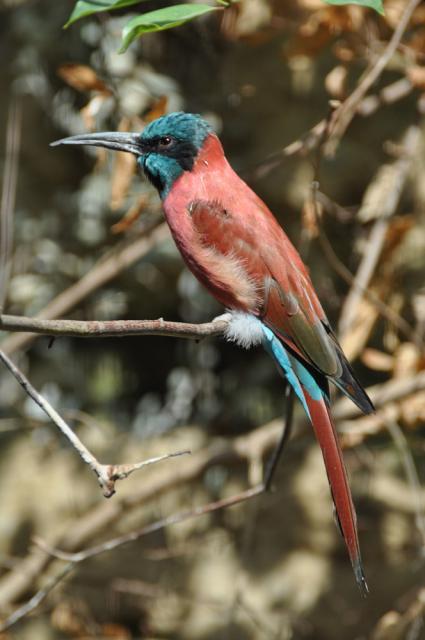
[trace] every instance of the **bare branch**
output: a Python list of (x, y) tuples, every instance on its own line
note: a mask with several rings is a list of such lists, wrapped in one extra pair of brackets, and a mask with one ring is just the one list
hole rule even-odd
[(259, 495), (264, 492), (264, 484), (262, 483), (236, 495), (202, 505), (193, 509), (182, 511), (168, 516), (146, 526), (109, 540), (103, 543), (87, 548), (82, 551), (75, 553), (67, 553), (59, 549), (51, 547), (39, 539), (33, 540), (40, 548), (56, 558), (74, 563), (79, 563), (96, 556), (139, 539), (147, 535), (190, 519), (199, 517), (227, 507), (233, 506)]
[[(324, 118), (297, 139), (281, 149), (271, 154), (259, 163), (257, 167), (253, 172), (254, 177), (263, 177), (282, 163), (286, 157), (297, 156), (305, 156), (315, 149), (319, 146), (329, 126), (328, 118)], [(389, 105), (409, 95), (414, 88), (411, 82), (407, 78), (402, 78), (389, 84), (376, 94), (370, 95), (363, 98), (356, 108), (356, 113), (363, 117), (368, 117), (375, 113), (380, 106), (385, 105)], [(337, 106), (335, 111), (342, 107)]]
[(402, 430), (396, 420), (388, 420), (386, 426), (400, 454), (401, 460), (405, 471), (406, 477), (411, 489), (412, 498), (415, 502), (415, 523), (421, 538), (422, 547), (425, 549), (425, 506), (421, 489), (421, 485), (414, 459), (407, 440)]
[[(320, 222), (317, 203), (318, 203), (318, 182), (313, 182), (311, 186), (311, 195), (312, 209), (315, 219), (318, 232), (318, 237), (323, 251), (330, 265), (334, 270), (347, 284), (351, 285), (351, 290), (356, 292), (360, 299), (363, 297), (369, 301), (375, 308), (378, 313), (394, 326), (409, 340), (415, 339), (414, 331), (410, 324), (377, 296), (374, 292), (366, 288), (356, 278), (353, 274), (338, 257), (333, 248), (333, 247)], [(419, 338), (416, 338), (417, 346), (422, 350), (424, 345)], [(347, 351), (346, 346), (343, 345), (345, 353)]]
[(62, 567), (62, 568), (58, 573), (49, 579), (44, 587), (37, 591), (35, 595), (30, 598), (26, 603), (17, 609), (7, 618), (2, 623), (0, 620), (0, 633), (6, 631), (33, 611), (41, 604), (55, 587), (60, 582), (71, 572), (75, 565), (76, 564), (71, 562)]
[(326, 143), (326, 154), (333, 154), (350, 123), (355, 115), (360, 103), (368, 91), (377, 80), (397, 50), (406, 29), (415, 10), (420, 4), (422, 0), (410, 0), (406, 5), (395, 30), (391, 38), (383, 52), (369, 70), (364, 75), (355, 89), (334, 113), (332, 118), (329, 137)]
[[(353, 281), (351, 290), (345, 300), (339, 322), (339, 330), (343, 336), (349, 332), (356, 315), (358, 303), (372, 278), (378, 264), (383, 248), (390, 221), (396, 210), (408, 175), (418, 150), (421, 134), (420, 127), (413, 126), (408, 128), (401, 142), (401, 155), (392, 165), (385, 165), (385, 180), (373, 180), (366, 193), (363, 208), (371, 198), (367, 196), (374, 189), (372, 212), (377, 219), (372, 228), (363, 251), (363, 257)], [(408, 325), (403, 327), (403, 332), (409, 327), (409, 340), (414, 332)], [(381, 168), (378, 175), (383, 177), (383, 168)], [(361, 219), (362, 208), (358, 214)], [(403, 325), (408, 324), (403, 320)]]
[(11, 360), (0, 349), (0, 359), (5, 365), (25, 391), (46, 414), (65, 436), (77, 451), (83, 460), (92, 470), (96, 475), (104, 496), (108, 498), (115, 494), (115, 481), (127, 478), (131, 473), (146, 466), (169, 458), (178, 456), (189, 453), (189, 451), (184, 451), (176, 452), (157, 457), (133, 464), (114, 465), (108, 464), (101, 464), (82, 442), (74, 432), (57, 412), (43, 396), (36, 390), (25, 376)]
[(199, 324), (166, 321), (161, 318), (156, 320), (131, 320), (97, 321), (53, 320), (6, 315), (0, 315), (0, 330), (20, 332), (29, 332), (51, 336), (92, 337), (130, 336), (145, 335), (157, 335), (198, 339), (209, 336), (219, 336), (223, 334), (227, 326), (227, 321), (218, 319), (209, 323)]

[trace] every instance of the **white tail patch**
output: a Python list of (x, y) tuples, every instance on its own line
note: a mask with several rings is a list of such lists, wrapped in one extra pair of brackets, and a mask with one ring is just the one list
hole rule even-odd
[(246, 349), (256, 346), (262, 343), (264, 339), (263, 327), (261, 321), (253, 315), (245, 312), (237, 311), (230, 311), (229, 315), (230, 317), (229, 322), (224, 334), (227, 341), (235, 342), (239, 346)]

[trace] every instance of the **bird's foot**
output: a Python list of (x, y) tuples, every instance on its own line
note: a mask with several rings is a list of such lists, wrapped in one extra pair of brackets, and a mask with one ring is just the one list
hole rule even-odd
[(230, 322), (232, 319), (232, 314), (231, 312), (227, 312), (225, 313), (220, 315), (216, 317), (211, 321), (214, 322), (223, 322), (221, 321)]

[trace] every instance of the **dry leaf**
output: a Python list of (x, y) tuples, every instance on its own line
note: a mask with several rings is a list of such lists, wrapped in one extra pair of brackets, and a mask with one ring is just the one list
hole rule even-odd
[(412, 343), (406, 342), (399, 345), (395, 354), (394, 363), (394, 378), (402, 378), (412, 376), (417, 372), (420, 359), (420, 354), (416, 345)]
[(110, 90), (102, 80), (100, 80), (95, 71), (90, 66), (70, 63), (61, 65), (56, 72), (65, 82), (78, 91), (96, 91), (104, 93), (111, 94)]
[(408, 78), (415, 87), (421, 89), (425, 89), (425, 66), (416, 65), (407, 68), (407, 72), (406, 73)]
[(371, 348), (366, 348), (362, 354), (362, 362), (369, 368), (373, 370), (379, 371), (383, 371), (387, 372), (392, 371), (394, 364), (394, 357), (384, 352)]
[[(112, 175), (111, 196), (110, 206), (113, 211), (121, 207), (127, 194), (135, 171), (136, 163), (135, 157), (131, 154), (124, 152), (117, 152), (114, 156), (114, 163)], [(130, 120), (127, 118), (123, 118), (119, 124), (118, 131), (125, 132), (130, 130)]]
[(420, 391), (402, 400), (400, 404), (401, 412), (401, 419), (403, 424), (410, 428), (421, 426), (425, 423), (425, 391)]
[(115, 623), (107, 623), (102, 626), (102, 630), (101, 637), (106, 639), (107, 638), (111, 638), (115, 640), (131, 640), (132, 636), (129, 630), (123, 626)]
[(342, 65), (337, 65), (328, 74), (325, 79), (325, 87), (331, 96), (341, 100), (345, 98), (346, 92), (347, 68)]
[(304, 203), (302, 211), (302, 225), (303, 229), (307, 234), (308, 238), (312, 239), (318, 236), (319, 232), (317, 224), (316, 213), (321, 218), (322, 216), (323, 208), (321, 204), (312, 202), (311, 198), (308, 198)]
[(348, 360), (352, 360), (361, 353), (371, 333), (379, 314), (375, 306), (364, 298), (358, 303), (356, 317), (352, 324), (348, 333), (342, 336), (340, 341), (344, 352)]
[(105, 93), (97, 94), (79, 111), (84, 122), (85, 126), (88, 131), (95, 130), (96, 118), (105, 100), (109, 98), (109, 94)]
[(148, 202), (148, 196), (142, 195), (120, 220), (111, 227), (112, 234), (118, 234), (126, 232), (127, 230), (131, 228), (145, 208)]
[(164, 115), (166, 111), (168, 100), (168, 96), (161, 96), (151, 107), (149, 111), (144, 118), (145, 122), (149, 123), (158, 118)]

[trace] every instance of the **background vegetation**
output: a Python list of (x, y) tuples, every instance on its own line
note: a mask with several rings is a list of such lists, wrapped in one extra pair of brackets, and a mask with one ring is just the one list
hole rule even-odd
[(4, 638), (173, 638), (205, 640), (258, 638), (408, 640), (424, 637), (424, 479), (425, 363), (423, 341), (425, 315), (425, 191), (424, 187), (425, 7), (419, 1), (384, 0), (385, 16), (356, 5), (332, 6), (319, 0), (242, 0), (179, 27), (143, 36), (120, 55), (123, 28), (134, 16), (159, 9), (158, 2), (134, 3), (116, 11), (93, 14), (62, 31), (75, 3), (22, 0), (1, 0), (0, 5), (1, 96), (0, 107), (4, 143), (0, 286), (5, 314), (96, 320), (162, 318), (196, 323), (207, 322), (222, 311), (186, 270), (163, 224), (157, 195), (134, 171), (133, 159), (96, 151), (48, 147), (51, 140), (88, 130), (138, 130), (163, 112), (181, 109), (204, 114), (217, 128), (230, 162), (271, 207), (310, 267), (314, 284), (357, 372), (376, 402), (377, 414), (366, 418), (336, 396), (333, 406), (356, 501), (365, 567), (371, 592), (365, 601), (359, 596), (333, 514), (321, 455), (300, 409), (296, 409), (294, 433), (278, 469), (273, 492), (231, 508), (190, 518), (93, 557), (56, 557), (53, 547), (69, 553), (85, 550), (178, 513), (234, 496), (260, 481), (265, 459), (282, 426), (284, 387), (270, 360), (258, 350), (244, 352), (216, 337), (193, 341), (159, 336), (91, 339), (35, 337), (7, 330), (7, 316), (2, 316), (1, 348), (63, 416), (100, 460), (121, 464), (188, 448), (193, 453), (141, 470), (117, 486), (117, 495), (105, 502), (90, 471), (5, 368), (0, 375), (0, 622)]

